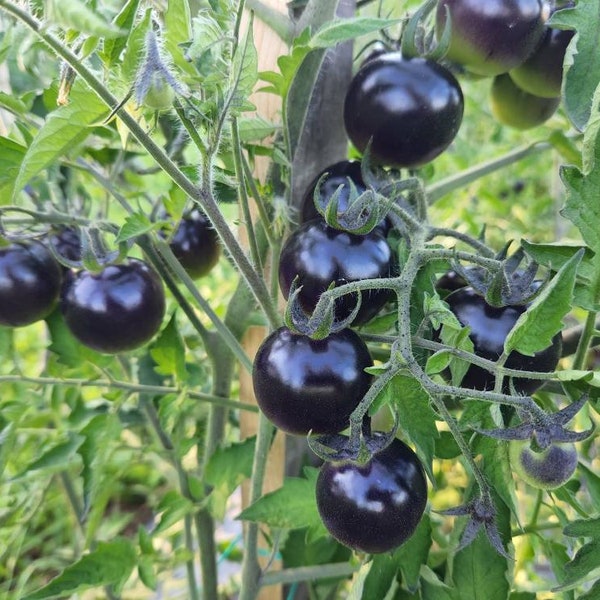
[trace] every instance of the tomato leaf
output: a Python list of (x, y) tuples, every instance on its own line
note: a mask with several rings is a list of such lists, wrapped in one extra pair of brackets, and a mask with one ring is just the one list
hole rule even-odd
[(328, 22), (319, 29), (311, 38), (308, 45), (313, 48), (328, 48), (340, 43), (371, 33), (377, 32), (400, 22), (400, 19), (389, 19), (365, 17), (357, 17), (345, 19), (335, 19)]
[(126, 216), (124, 222), (119, 231), (115, 241), (116, 244), (138, 237), (156, 229), (160, 228), (160, 223), (153, 223), (146, 214), (139, 212)]
[(175, 490), (171, 490), (164, 495), (157, 508), (157, 511), (162, 513), (160, 520), (152, 532), (154, 536), (168, 529), (173, 525), (181, 521), (186, 515), (190, 514), (195, 509), (192, 503), (188, 498), (184, 497)]
[(117, 26), (106, 21), (98, 12), (93, 10), (80, 0), (47, 0), (46, 9), (46, 17), (49, 23), (58, 25), (66, 29), (71, 29), (78, 32), (100, 37), (111, 38), (116, 38), (126, 33)]
[(579, 251), (563, 265), (552, 280), (547, 284), (542, 292), (533, 302), (526, 312), (521, 315), (507, 336), (504, 345), (504, 350), (507, 354), (514, 350), (518, 351), (522, 354), (530, 356), (551, 346), (553, 336), (563, 328), (563, 318), (570, 311), (577, 270), (584, 251)]
[(434, 481), (432, 462), (435, 450), (435, 441), (439, 436), (436, 424), (436, 415), (431, 406), (429, 396), (416, 379), (401, 374), (395, 376), (382, 391), (376, 400), (374, 406), (376, 408), (389, 403), (394, 407), (397, 414), (399, 429), (407, 435), (417, 448), (425, 469), (430, 480)]
[(6, 204), (10, 203), (10, 192), (18, 175), (23, 160), (26, 153), (26, 148), (20, 144), (6, 137), (0, 137), (0, 204)]
[(125, 48), (127, 44), (128, 35), (134, 23), (140, 0), (128, 0), (121, 10), (113, 20), (113, 25), (123, 32), (124, 34), (112, 39), (106, 39), (103, 45), (103, 49), (100, 55), (103, 59), (108, 67), (110, 67), (117, 62), (122, 52)]
[(206, 483), (213, 487), (210, 496), (210, 510), (215, 518), (222, 520), (225, 514), (227, 499), (240, 484), (251, 475), (256, 438), (251, 436), (242, 442), (233, 444), (225, 448), (218, 448), (209, 459), (204, 476)]
[(22, 600), (46, 600), (54, 598), (61, 598), (78, 594), (86, 590), (104, 586), (112, 586), (117, 594), (130, 576), (137, 562), (134, 547), (128, 540), (119, 538), (109, 542), (99, 542), (95, 549), (67, 568), (59, 575), (49, 583), (40, 589), (22, 598)]
[(159, 336), (154, 340), (150, 348), (150, 354), (152, 358), (156, 363), (155, 370), (159, 375), (168, 376), (173, 376), (176, 380), (185, 382), (188, 378), (185, 362), (185, 347), (177, 323), (176, 315), (174, 313), (167, 325), (161, 332)]
[(99, 98), (81, 82), (77, 81), (71, 91), (69, 104), (60, 107), (49, 115), (45, 123), (36, 135), (23, 158), (22, 164), (14, 185), (13, 194), (20, 191), (28, 182), (32, 178), (88, 136), (93, 126), (104, 117), (108, 115), (109, 110)]
[(596, 83), (600, 80), (600, 54), (598, 50), (600, 39), (600, 0), (590, 0), (586, 2), (579, 2), (575, 7), (557, 11), (549, 21), (549, 25), (562, 29), (573, 29), (577, 31), (567, 50), (564, 63), (563, 88), (563, 103), (566, 111), (571, 121), (579, 130), (583, 131), (590, 117)]
[(282, 487), (265, 495), (245, 509), (237, 518), (250, 521), (263, 523), (273, 528), (294, 529), (310, 528), (310, 534), (311, 540), (327, 533), (319, 515), (316, 502), (315, 487), (318, 470), (313, 468), (305, 468), (306, 478), (286, 478)]

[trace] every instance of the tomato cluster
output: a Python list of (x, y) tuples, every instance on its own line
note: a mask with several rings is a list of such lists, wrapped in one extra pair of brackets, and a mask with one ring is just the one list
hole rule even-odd
[[(484, 3), (473, 0), (440, 0), (437, 5), (436, 24), (439, 37), (449, 16), (451, 20), (451, 37), (447, 57), (476, 75), (493, 77), (490, 96), (492, 114), (500, 123), (519, 129), (528, 129), (541, 124), (552, 116), (560, 104), (563, 64), (566, 50), (575, 32), (550, 28), (546, 22), (551, 11), (544, 0), (488, 0)], [(571, 2), (562, 8), (570, 8)]]
[[(15, 243), (0, 249), (0, 324), (13, 327), (25, 326), (45, 318), (59, 305), (67, 326), (76, 339), (86, 346), (103, 353), (118, 353), (135, 349), (149, 341), (159, 330), (165, 311), (165, 295), (160, 277), (146, 262), (136, 259), (128, 259), (122, 263), (109, 264), (92, 271), (85, 268), (70, 268), (62, 265), (55, 259), (54, 254), (66, 265), (80, 266), (82, 257), (80, 236), (73, 228), (61, 227), (51, 232), (44, 242)], [(193, 279), (207, 274), (217, 262), (220, 254), (218, 238), (205, 216), (196, 210), (184, 215), (174, 232), (169, 244), (174, 255)]]

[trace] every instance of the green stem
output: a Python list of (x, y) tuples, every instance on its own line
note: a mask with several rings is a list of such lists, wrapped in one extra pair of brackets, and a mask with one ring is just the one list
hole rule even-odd
[[(173, 386), (162, 386), (138, 384), (115, 380), (64, 379), (48, 377), (34, 377), (19, 375), (0, 376), (0, 383), (29, 383), (42, 386), (92, 387), (124, 390), (131, 393), (158, 395), (181, 394), (185, 389)], [(255, 405), (232, 400), (204, 393), (185, 390), (186, 395), (191, 398), (226, 408), (244, 410), (257, 413), (258, 409)]]
[(312, 581), (320, 579), (339, 578), (350, 576), (358, 570), (360, 566), (346, 562), (342, 563), (333, 563), (329, 564), (286, 569), (274, 572), (265, 573), (261, 579), (261, 586), (263, 587), (272, 585), (289, 584), (306, 581)]
[(176, 185), (201, 206), (223, 243), (242, 276), (246, 279), (258, 302), (272, 326), (276, 327), (279, 322), (279, 316), (276, 308), (271, 300), (268, 290), (260, 275), (256, 272), (230, 228), (208, 186), (198, 187), (188, 178), (162, 149), (152, 139), (139, 124), (120, 104), (118, 100), (95, 76), (68, 47), (42, 27), (41, 23), (21, 8), (5, 0), (0, 0), (0, 7), (27, 26), (80, 76), (108, 107), (116, 113), (126, 127)]
[(597, 313), (593, 312), (588, 312), (577, 348), (572, 368), (576, 370), (585, 368), (586, 360), (596, 329), (596, 321)]
[(552, 144), (544, 141), (539, 141), (516, 149), (500, 157), (485, 162), (429, 185), (426, 189), (426, 194), (431, 204), (435, 202), (444, 196), (456, 190), (461, 189), (484, 176), (492, 173), (521, 160), (526, 157), (553, 148)]
[[(257, 596), (260, 586), (261, 571), (258, 561), (258, 538), (259, 528), (257, 523), (249, 522), (246, 526), (246, 531), (244, 545), (244, 556), (242, 566), (242, 579), (244, 585), (237, 600), (254, 600)], [(273, 435), (273, 427), (264, 415), (260, 412), (259, 422), (252, 474), (250, 494), (250, 504), (254, 503), (261, 497), (266, 469), (268, 454)]]

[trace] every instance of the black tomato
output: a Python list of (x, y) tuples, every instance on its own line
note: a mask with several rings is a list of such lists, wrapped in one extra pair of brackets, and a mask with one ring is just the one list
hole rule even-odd
[(160, 278), (152, 268), (142, 261), (129, 258), (127, 262), (105, 266), (98, 274), (83, 270), (78, 272), (62, 287), (61, 306), (67, 326), (73, 334), (82, 344), (103, 353), (117, 353), (135, 349), (150, 340), (157, 332), (161, 324), (165, 309), (165, 296)]
[[(510, 305), (498, 308), (490, 305), (470, 287), (466, 287), (449, 294), (445, 300), (462, 325), (470, 327), (470, 338), (474, 345), (474, 354), (494, 362), (501, 356), (506, 338), (520, 316), (527, 308), (523, 305)], [(527, 356), (515, 351), (511, 352), (505, 364), (506, 368), (542, 372), (551, 372), (556, 368), (561, 354), (562, 344), (562, 337), (560, 333), (554, 337), (551, 345), (533, 356)], [(462, 387), (480, 390), (494, 389), (495, 377), (483, 368), (471, 364), (462, 381)], [(523, 378), (514, 378), (513, 382), (516, 390), (521, 393), (530, 394), (540, 387), (543, 381)], [(503, 392), (508, 393), (509, 387), (506, 380)]]
[[(322, 219), (315, 219), (298, 228), (288, 239), (282, 249), (279, 268), (279, 284), (284, 297), (288, 298), (293, 280), (298, 277), (297, 285), (302, 286), (298, 297), (300, 304), (305, 311), (310, 312), (314, 309), (322, 293), (334, 282), (338, 286), (350, 282), (371, 278), (384, 278), (394, 275), (394, 259), (389, 245), (385, 238), (375, 230), (365, 235), (355, 235), (329, 227)], [(383, 306), (390, 297), (389, 290), (369, 290), (362, 292), (361, 306), (353, 324), (363, 324), (372, 318)], [(336, 300), (335, 313), (338, 320), (347, 317), (356, 305), (356, 295), (349, 294)]]
[(510, 77), (520, 88), (533, 95), (546, 98), (555, 98), (560, 96), (562, 80), (564, 59), (567, 47), (574, 35), (574, 31), (568, 30), (562, 30), (546, 27), (544, 36), (541, 42), (532, 55), (521, 65), (510, 71)]
[(31, 243), (17, 243), (0, 249), (0, 324), (13, 327), (25, 326), (45, 318), (53, 309), (59, 296), (62, 275), (59, 265), (50, 252), (44, 245), (38, 242)]
[(255, 356), (253, 372), (253, 386), (258, 405), (270, 421), (285, 432), (298, 435), (305, 435), (311, 430), (315, 433), (334, 434), (348, 427), (350, 415), (363, 397), (370, 384), (371, 376), (364, 371), (372, 365), (372, 359), (364, 342), (353, 330), (347, 329), (332, 333), (324, 339), (316, 340), (304, 335), (292, 333), (287, 327), (282, 327), (269, 335), (262, 343)]
[(530, 485), (539, 489), (554, 489), (560, 487), (569, 480), (574, 473), (578, 464), (578, 456), (574, 443), (552, 443), (546, 450), (534, 451), (531, 447), (530, 440), (511, 440), (509, 444), (509, 454), (511, 466), (516, 475)]
[(183, 216), (174, 233), (169, 245), (175, 256), (189, 275), (195, 280), (209, 273), (219, 260), (220, 252), (220, 244), (217, 233), (212, 227), (207, 217), (198, 210), (193, 210)]
[(52, 245), (57, 253), (61, 256), (70, 261), (81, 261), (81, 240), (77, 231), (68, 227), (61, 227), (50, 234), (48, 238), (48, 243)]
[[(365, 192), (367, 188), (362, 176), (360, 161), (343, 160), (336, 163), (323, 170), (311, 183), (302, 199), (300, 211), (300, 223), (305, 223), (313, 219), (322, 217), (315, 205), (314, 193), (321, 178), (325, 175), (320, 184), (317, 202), (321, 208), (325, 209), (329, 201), (340, 186), (342, 186), (338, 200), (338, 214), (342, 213), (347, 209), (352, 185), (356, 188), (357, 195)], [(384, 219), (376, 227), (385, 235), (391, 226), (388, 220)]]
[(450, 71), (433, 61), (422, 58), (405, 59), (398, 53), (386, 53), (366, 62), (358, 71), (352, 80), (346, 95), (344, 107), (344, 123), (349, 138), (359, 151), (364, 152), (370, 141), (372, 159), (384, 165), (399, 167), (418, 167), (431, 161), (447, 148), (458, 132), (462, 119), (464, 107), (463, 95), (459, 84)]
[(380, 553), (390, 551), (404, 543), (414, 532), (425, 510), (427, 499), (427, 484), (422, 464), (414, 452), (400, 440), (394, 439), (385, 449), (375, 454), (364, 464), (349, 462), (325, 463), (321, 468), (316, 485), (316, 496), (318, 511), (325, 526), (334, 538), (354, 550), (370, 553)]
[(560, 98), (545, 98), (533, 95), (523, 90), (516, 85), (509, 74), (503, 74), (494, 78), (491, 88), (490, 97), (490, 104), (493, 115), (498, 122), (517, 129), (524, 130), (541, 125), (555, 113), (560, 103)]
[(437, 5), (436, 20), (436, 29), (439, 37), (446, 23), (446, 7), (449, 11), (452, 26), (450, 46), (446, 58), (464, 66), (470, 71), (479, 75), (492, 76), (509, 71), (524, 62), (533, 52), (543, 36), (546, 16), (542, 0), (440, 0)]

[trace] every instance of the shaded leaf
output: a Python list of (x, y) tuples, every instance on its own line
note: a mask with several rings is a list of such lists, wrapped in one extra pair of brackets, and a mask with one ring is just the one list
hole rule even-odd
[(396, 24), (400, 22), (400, 19), (388, 19), (365, 17), (356, 17), (347, 19), (335, 19), (328, 22), (313, 35), (309, 42), (309, 46), (313, 48), (327, 48), (343, 42), (351, 40), (360, 36), (379, 31)]
[(186, 382), (188, 376), (185, 363), (185, 347), (177, 323), (176, 314), (173, 314), (168, 323), (152, 343), (149, 351), (152, 358), (155, 362), (155, 371), (160, 375), (173, 377), (178, 381)]
[(100, 37), (113, 38), (123, 35), (125, 32), (117, 26), (106, 21), (98, 12), (93, 10), (80, 0), (47, 0), (46, 7), (46, 17), (49, 22), (60, 26), (67, 29), (71, 29), (78, 32)]

